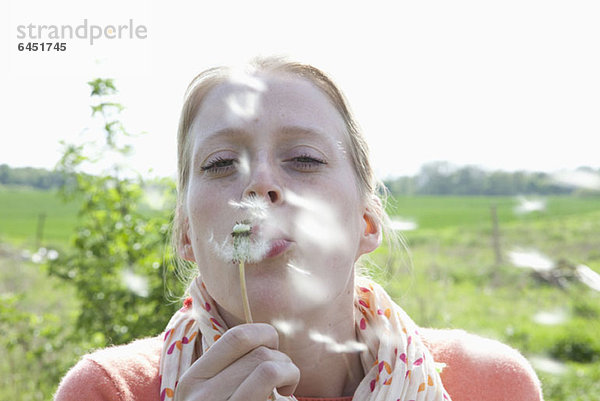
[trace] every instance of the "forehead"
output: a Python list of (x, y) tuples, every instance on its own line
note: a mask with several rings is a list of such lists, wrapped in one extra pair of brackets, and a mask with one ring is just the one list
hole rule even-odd
[(197, 111), (193, 129), (196, 135), (204, 136), (212, 133), (229, 129), (245, 129), (252, 126), (260, 128), (279, 126), (305, 127), (320, 132), (330, 133), (341, 140), (345, 135), (345, 121), (328, 96), (314, 84), (306, 79), (285, 74), (261, 74), (252, 76), (244, 75), (233, 76), (208, 92)]

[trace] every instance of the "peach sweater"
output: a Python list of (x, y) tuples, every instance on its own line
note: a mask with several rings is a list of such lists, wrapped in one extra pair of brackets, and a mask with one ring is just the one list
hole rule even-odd
[[(441, 375), (445, 387), (453, 401), (503, 401), (508, 400), (531, 401), (542, 401), (542, 392), (538, 378), (526, 359), (515, 350), (496, 341), (486, 339), (458, 330), (420, 329), (423, 340), (437, 362), (447, 363)], [(159, 401), (159, 382), (158, 369), (162, 340), (162, 336), (134, 341), (130, 344), (107, 348), (85, 356), (68, 372), (61, 382), (55, 395), (55, 401), (87, 400), (92, 401), (129, 401), (138, 400)], [(299, 401), (350, 401), (353, 397), (329, 398), (319, 398), (297, 397)]]

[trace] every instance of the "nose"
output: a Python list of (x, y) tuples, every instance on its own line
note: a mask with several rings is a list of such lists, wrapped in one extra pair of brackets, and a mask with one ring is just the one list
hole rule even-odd
[(276, 204), (281, 202), (283, 198), (283, 191), (277, 174), (273, 166), (266, 162), (262, 162), (254, 167), (254, 171), (250, 171), (250, 181), (244, 192), (244, 197), (262, 197), (269, 201), (272, 204)]

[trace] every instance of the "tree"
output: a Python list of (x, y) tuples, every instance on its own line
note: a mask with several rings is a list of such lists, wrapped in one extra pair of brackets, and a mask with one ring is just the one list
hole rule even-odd
[[(165, 285), (182, 295), (182, 284), (174, 278), (175, 262), (168, 246), (171, 214), (167, 209), (153, 214), (140, 212), (143, 195), (143, 178), (138, 174), (133, 178), (122, 177), (125, 167), (114, 164), (97, 176), (83, 173), (83, 165), (109, 159), (114, 156), (125, 157), (131, 152), (131, 146), (122, 143), (129, 135), (118, 118), (123, 106), (113, 100), (117, 92), (112, 79), (97, 79), (90, 82), (92, 100), (92, 117), (100, 119), (102, 135), (100, 141), (91, 141), (85, 144), (64, 144), (64, 153), (56, 169), (65, 175), (65, 182), (60, 191), (65, 199), (77, 198), (82, 200), (78, 216), (77, 231), (72, 240), (72, 247), (62, 252), (60, 257), (49, 263), (49, 273), (74, 284), (81, 307), (77, 322), (78, 333), (94, 347), (124, 343), (138, 337), (158, 334), (164, 327), (178, 306), (166, 303)], [(170, 184), (163, 195), (173, 200), (174, 186)]]

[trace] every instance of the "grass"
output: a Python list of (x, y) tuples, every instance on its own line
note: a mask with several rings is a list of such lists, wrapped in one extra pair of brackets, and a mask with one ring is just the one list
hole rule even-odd
[[(67, 244), (75, 226), (77, 215), (77, 202), (64, 203), (58, 196), (56, 191), (51, 190), (45, 191), (38, 190), (27, 187), (5, 187), (0, 187), (0, 239), (25, 248), (33, 248), (39, 240), (46, 244)], [(42, 232), (39, 232), (40, 218), (43, 222)]]
[[(73, 289), (61, 281), (46, 274), (41, 265), (33, 263), (25, 258), (18, 249), (6, 244), (0, 244), (0, 322), (0, 330), (2, 337), (0, 344), (0, 400), (46, 400), (50, 399), (62, 374), (84, 351), (79, 347), (69, 343), (70, 328), (74, 326), (78, 308)], [(39, 334), (48, 330), (53, 331), (52, 341), (40, 340)]]
[[(543, 383), (545, 399), (552, 401), (585, 401), (600, 399), (600, 294), (568, 277), (562, 288), (536, 278), (531, 270), (512, 266), (506, 255), (512, 248), (535, 249), (554, 261), (573, 265), (584, 264), (600, 273), (600, 198), (572, 197), (547, 197), (545, 209), (522, 215), (513, 211), (520, 201), (511, 197), (401, 197), (393, 200), (390, 210), (394, 217), (415, 220), (417, 229), (403, 233), (410, 250), (410, 257), (404, 252), (391, 252), (383, 246), (373, 254), (371, 273), (421, 326), (459, 328), (510, 344), (532, 360)], [(0, 239), (15, 248), (32, 247), (35, 242), (37, 216), (42, 212), (48, 213), (42, 245), (53, 243), (66, 245), (75, 222), (77, 205), (63, 205), (52, 193), (24, 189), (0, 190)], [(64, 283), (48, 279), (37, 264), (6, 256), (0, 257), (0, 276), (3, 291), (26, 294), (18, 306), (42, 314), (49, 310), (56, 311), (65, 328), (77, 307)], [(20, 399), (48, 399), (51, 393), (36, 392), (25, 385), (27, 361), (10, 368), (5, 359), (0, 368), (5, 389), (21, 387)], [(498, 240), (505, 260), (497, 262), (492, 244), (493, 233), (490, 208), (496, 205), (500, 236)], [(543, 323), (538, 317), (540, 312), (562, 315), (562, 320), (554, 324)], [(75, 358), (82, 350), (65, 350), (65, 358)], [(11, 398), (12, 392), (0, 390), (0, 399)]]
[[(418, 223), (418, 229), (403, 233), (411, 253), (411, 260), (401, 253), (391, 254), (382, 248), (373, 256), (379, 268), (371, 269), (374, 275), (421, 326), (459, 328), (507, 343), (518, 349), (533, 361), (543, 384), (545, 400), (600, 400), (600, 294), (573, 279), (566, 279), (564, 288), (538, 280), (532, 270), (515, 267), (506, 258), (507, 252), (514, 249), (535, 249), (556, 262), (572, 265), (584, 264), (600, 273), (600, 198), (547, 197), (545, 210), (519, 215), (513, 211), (519, 200), (502, 197), (457, 198), (453, 197), (417, 197), (395, 199), (396, 214)], [(500, 235), (499, 242), (505, 258), (498, 263), (492, 245), (492, 230), (491, 205), (496, 205)], [(544, 323), (538, 317), (541, 312), (563, 316), (563, 321), (553, 324)]]
[(501, 223), (526, 222), (563, 218), (569, 216), (600, 211), (600, 201), (598, 197), (586, 197), (554, 196), (543, 198), (546, 202), (546, 210), (525, 214), (515, 213), (515, 208), (519, 206), (520, 202), (519, 198), (503, 196), (480, 196), (459, 197), (455, 196), (405, 196), (390, 199), (388, 210), (389, 214), (407, 219), (414, 220), (418, 223), (419, 231), (430, 229), (437, 230), (449, 227), (468, 227), (487, 226), (491, 224), (491, 206), (496, 205), (498, 218)]

